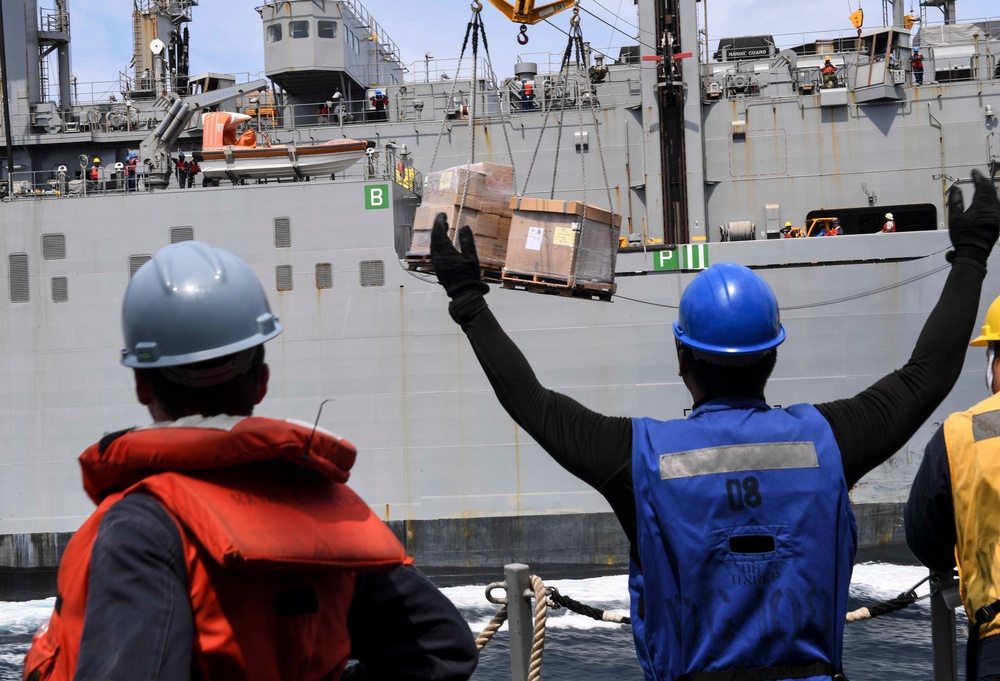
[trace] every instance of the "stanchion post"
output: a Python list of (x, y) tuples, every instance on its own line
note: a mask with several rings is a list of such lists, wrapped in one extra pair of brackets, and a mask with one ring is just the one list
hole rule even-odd
[(955, 631), (956, 621), (954, 609), (961, 604), (957, 583), (953, 571), (943, 572), (931, 571), (930, 585), (931, 589), (931, 628), (933, 659), (933, 681), (955, 681), (958, 677), (956, 635)]
[(525, 592), (530, 589), (530, 573), (527, 564), (506, 564), (505, 569), (511, 665), (511, 681), (527, 681), (533, 633), (533, 624), (532, 611), (529, 600), (525, 596)]

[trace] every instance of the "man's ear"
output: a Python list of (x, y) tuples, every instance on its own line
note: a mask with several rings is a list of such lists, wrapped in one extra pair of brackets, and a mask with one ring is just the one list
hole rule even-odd
[(258, 404), (263, 400), (267, 393), (269, 377), (269, 366), (265, 362), (261, 367), (257, 383), (256, 390), (255, 400), (254, 404)]
[(153, 389), (148, 370), (138, 369), (133, 369), (134, 375), (136, 396), (140, 404), (147, 406), (152, 405), (154, 398)]

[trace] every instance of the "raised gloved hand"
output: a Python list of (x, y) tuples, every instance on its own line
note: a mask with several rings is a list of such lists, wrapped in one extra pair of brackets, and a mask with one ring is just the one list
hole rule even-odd
[(962, 190), (956, 185), (951, 186), (947, 197), (949, 217), (949, 235), (955, 250), (948, 254), (948, 260), (952, 261), (956, 255), (971, 257), (985, 265), (992, 249), (1000, 234), (1000, 200), (992, 180), (975, 169), (971, 172), (976, 192), (968, 209), (964, 209)]
[(489, 293), (489, 285), (481, 279), (481, 272), (473, 235), (469, 226), (463, 226), (458, 231), (460, 251), (454, 246), (448, 236), (448, 226), (446, 213), (437, 213), (432, 229), (430, 251), (432, 265), (439, 281), (450, 298), (455, 299), (467, 291), (476, 290), (483, 294)]

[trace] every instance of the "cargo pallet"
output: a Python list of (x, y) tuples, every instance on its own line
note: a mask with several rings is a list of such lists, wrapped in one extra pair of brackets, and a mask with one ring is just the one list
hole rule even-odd
[(502, 276), (502, 286), (507, 289), (524, 290), (530, 292), (605, 301), (610, 301), (616, 290), (616, 285), (612, 283), (582, 282), (573, 282), (557, 277), (506, 271)]

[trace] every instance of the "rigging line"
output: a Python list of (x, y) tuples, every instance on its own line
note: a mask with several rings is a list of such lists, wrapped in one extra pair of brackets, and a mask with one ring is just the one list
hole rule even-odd
[[(580, 9), (611, 27), (615, 32), (619, 33), (638, 44), (649, 49), (655, 53), (657, 48), (640, 40), (635, 35), (631, 35), (613, 26), (602, 19), (585, 8), (581, 6)], [(561, 32), (565, 35), (570, 36), (567, 31), (552, 23), (552, 20), (546, 19), (543, 21), (550, 26)]]
[(609, 14), (615, 17), (616, 21), (621, 21), (621, 23), (631, 28), (638, 30), (638, 26), (631, 24), (623, 19), (620, 14), (620, 9), (622, 0), (620, 0), (619, 10), (618, 12), (614, 12), (609, 9), (596, 0), (591, 0), (593, 3), (605, 11)]
[[(616, 18), (616, 26), (621, 17), (622, 6), (625, 0), (619, 0), (619, 6), (617, 10), (614, 14)], [(613, 47), (612, 42), (611, 43), (613, 34), (609, 36), (609, 41), (606, 49), (603, 54), (608, 54)], [(636, 29), (636, 34), (638, 37), (638, 28), (622, 20), (622, 23), (635, 29)]]
[[(784, 312), (810, 309), (859, 299), (905, 286), (936, 274), (951, 267), (950, 263), (929, 271), (892, 284), (856, 294), (835, 299), (793, 306), (779, 306), (780, 311)], [(669, 309), (678, 309), (680, 305), (674, 305), (633, 298), (615, 293), (614, 298), (651, 306)], [(937, 253), (931, 253), (928, 257)]]
[[(637, 40), (637, 37), (629, 34), (616, 27), (586, 8), (580, 7), (581, 11), (585, 12), (610, 28), (615, 32), (620, 33), (632, 40)], [(653, 49), (650, 45), (645, 46)]]

